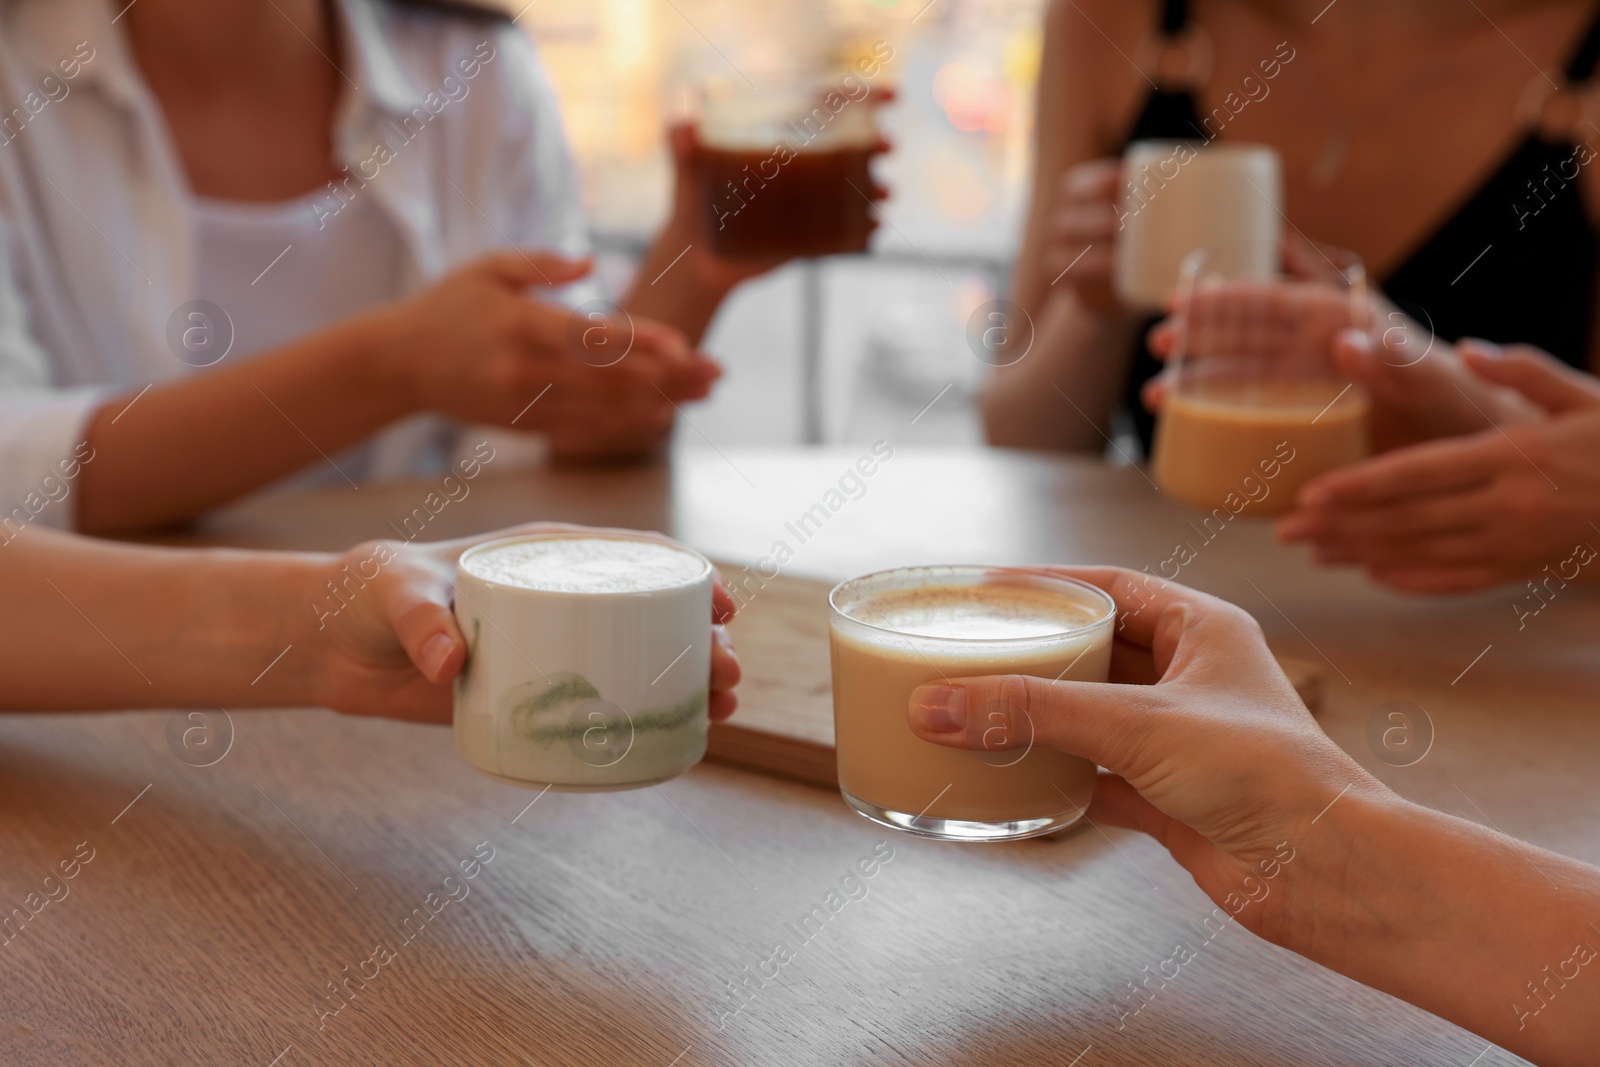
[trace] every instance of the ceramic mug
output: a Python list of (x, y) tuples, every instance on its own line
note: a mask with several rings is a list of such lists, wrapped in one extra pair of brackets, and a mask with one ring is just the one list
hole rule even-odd
[(572, 791), (622, 790), (654, 784), (676, 776), (700, 760), (707, 744), (713, 568), (706, 558), (686, 548), (650, 538), (567, 532), (509, 538), (472, 547), (458, 561), (455, 612), (468, 644), (468, 658), (455, 686), (454, 731), (458, 752), (479, 771), (512, 785)]
[(1208, 248), (1218, 257), (1212, 265), (1234, 277), (1269, 277), (1277, 276), (1283, 223), (1281, 162), (1275, 149), (1262, 145), (1143, 141), (1130, 145), (1123, 157), (1122, 190), (1117, 209), (1119, 232), (1114, 259), (1114, 283), (1117, 294), (1129, 307), (1149, 311), (1161, 311), (1177, 288), (1184, 260), (1196, 249)]

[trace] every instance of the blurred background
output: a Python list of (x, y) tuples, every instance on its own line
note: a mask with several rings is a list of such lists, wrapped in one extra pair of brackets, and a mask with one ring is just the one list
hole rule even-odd
[(857, 42), (887, 41), (896, 53), (875, 82), (897, 87), (900, 98), (880, 116), (895, 150), (878, 164), (877, 177), (893, 189), (869, 255), (805, 261), (746, 284), (726, 304), (704, 345), (728, 370), (712, 401), (689, 411), (695, 428), (717, 445), (865, 442), (892, 434), (896, 442), (968, 443), (981, 439), (973, 401), (986, 369), (967, 346), (966, 322), (975, 309), (1001, 292), (1016, 247), (1025, 194), (1042, 0), (842, 0), (794, 5), (749, 4), (746, 0), (538, 0), (523, 9), (517, 23), (533, 37), (561, 98), (569, 138), (579, 162), (603, 280), (613, 296), (620, 291), (650, 236), (666, 214), (671, 174), (662, 131), (687, 105), (687, 89), (705, 76), (720, 76), (841, 37)]

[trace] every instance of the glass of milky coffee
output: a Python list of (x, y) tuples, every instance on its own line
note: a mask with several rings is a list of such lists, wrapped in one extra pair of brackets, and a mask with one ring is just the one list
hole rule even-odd
[(455, 687), (454, 732), (458, 751), (479, 771), (512, 785), (572, 791), (620, 790), (654, 784), (676, 776), (700, 760), (706, 748), (714, 571), (704, 556), (672, 543), (618, 533), (565, 532), (495, 540), (470, 548), (458, 561), (455, 612), (468, 644), (468, 659)]
[[(1116, 605), (1106, 593), (1078, 580), (1027, 569), (969, 566), (927, 566), (883, 571), (846, 581), (831, 591), (831, 650), (837, 760), (841, 792), (852, 809), (877, 823), (922, 836), (957, 841), (1001, 841), (1047, 834), (1076, 824), (1086, 809), (1095, 787), (1095, 764), (1033, 743), (1032, 735), (1013, 736), (1001, 725), (983, 750), (953, 749), (917, 738), (907, 723), (909, 697), (922, 684), (961, 677), (1011, 675), (1103, 682), (1108, 678)], [(968, 715), (1000, 723), (1009, 720), (994, 708), (974, 707)]]
[(1209, 513), (1206, 524), (1224, 524), (1239, 516), (1274, 516), (1292, 510), (1299, 489), (1315, 477), (1362, 459), (1368, 452), (1369, 400), (1363, 390), (1343, 378), (1331, 361), (1335, 337), (1346, 329), (1369, 330), (1372, 317), (1364, 271), (1354, 254), (1326, 248), (1326, 276), (1308, 279), (1242, 277), (1226, 269), (1226, 258), (1200, 248), (1186, 260), (1172, 318), (1174, 347), (1165, 376), (1166, 390), (1155, 435), (1152, 464), (1156, 481), (1168, 495)]

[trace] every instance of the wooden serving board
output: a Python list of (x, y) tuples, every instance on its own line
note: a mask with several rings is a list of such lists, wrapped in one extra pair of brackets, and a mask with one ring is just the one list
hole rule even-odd
[[(743, 678), (738, 688), (739, 710), (732, 720), (710, 725), (707, 759), (831, 789), (837, 789), (829, 649), (829, 583), (780, 575), (757, 590), (751, 582), (750, 592), (729, 629), (743, 669)], [(1316, 712), (1322, 683), (1320, 667), (1302, 660), (1280, 656), (1278, 661), (1311, 711)], [(723, 566), (723, 573), (737, 573), (741, 567)]]
[[(830, 669), (828, 583), (780, 575), (752, 593), (728, 627), (744, 673), (738, 688), (739, 710), (732, 720), (711, 724), (707, 752), (708, 759), (835, 789), (837, 785)], [(723, 566), (723, 574), (738, 573), (739, 567)]]

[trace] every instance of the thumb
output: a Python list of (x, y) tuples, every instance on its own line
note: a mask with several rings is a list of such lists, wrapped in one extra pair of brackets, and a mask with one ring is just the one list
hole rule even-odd
[(550, 251), (508, 249), (489, 254), (480, 259), (476, 265), (493, 277), (509, 285), (520, 286), (543, 285), (560, 286), (579, 279), (589, 274), (593, 266), (592, 258), (573, 259)]
[(1130, 760), (1146, 730), (1160, 718), (1156, 687), (1053, 680), (1028, 676), (1013, 675), (961, 678), (926, 684), (913, 691), (908, 706), (908, 724), (919, 738), (950, 747), (991, 751), (1040, 745), (1087, 758), (1118, 774), (1131, 773)]
[(1600, 405), (1600, 387), (1591, 376), (1572, 369), (1539, 349), (1526, 345), (1501, 346), (1475, 339), (1461, 341), (1458, 347), (1464, 362), (1478, 376), (1492, 383), (1512, 388), (1550, 413), (1557, 414), (1578, 408)]
[(1438, 380), (1439, 361), (1426, 361), (1427, 347), (1407, 330), (1395, 326), (1375, 338), (1370, 332), (1352, 328), (1340, 331), (1334, 339), (1331, 351), (1333, 367), (1346, 379), (1363, 387), (1375, 398), (1407, 411), (1430, 400), (1431, 390), (1444, 384)]
[(680, 171), (694, 165), (698, 138), (698, 128), (692, 121), (682, 120), (671, 123), (667, 130), (668, 147), (675, 166)]
[(642, 352), (677, 360), (688, 359), (694, 352), (685, 335), (675, 327), (653, 320), (640, 318), (634, 319), (630, 317), (635, 342)]
[(382, 614), (410, 660), (430, 683), (439, 684), (449, 681), (459, 672), (466, 658), (466, 644), (450, 605), (450, 584), (442, 573), (419, 561), (396, 561), (393, 580), (386, 585)]
[(1351, 328), (1341, 331), (1335, 338), (1332, 349), (1332, 357), (1336, 369), (1348, 379), (1364, 384), (1372, 384), (1379, 358), (1376, 351), (1377, 344), (1372, 336), (1365, 331)]

